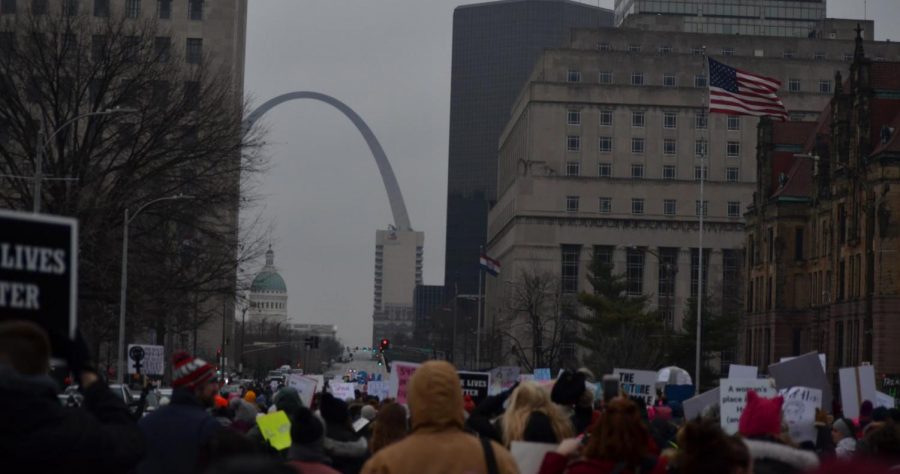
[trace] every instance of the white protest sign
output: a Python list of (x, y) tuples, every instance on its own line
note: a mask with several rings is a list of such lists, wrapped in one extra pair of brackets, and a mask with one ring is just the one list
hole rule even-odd
[(292, 387), (296, 389), (304, 406), (306, 407), (310, 407), (317, 387), (317, 380), (313, 378), (297, 374), (288, 374), (286, 381), (287, 386)]
[(355, 398), (355, 383), (341, 383), (335, 383), (331, 384), (332, 393), (334, 397), (340, 400), (346, 400)]
[(722, 428), (729, 434), (737, 433), (741, 414), (747, 403), (747, 392), (752, 389), (762, 398), (773, 398), (777, 395), (774, 380), (770, 379), (720, 379), (720, 420)]
[(811, 441), (815, 442), (817, 438), (815, 423), (816, 408), (821, 408), (822, 398), (822, 391), (818, 389), (805, 387), (794, 387), (779, 391), (784, 398), (782, 409), (783, 420), (788, 426), (791, 437), (795, 442)]
[(874, 366), (869, 365), (865, 366), (844, 368), (839, 369), (839, 375), (841, 400), (844, 416), (850, 418), (858, 418), (860, 405), (867, 400), (874, 404), (876, 400), (876, 390), (874, 370)]
[(831, 389), (823, 367), (821, 355), (814, 352), (810, 352), (801, 356), (790, 358), (782, 362), (768, 365), (768, 372), (775, 380), (777, 389), (785, 389), (797, 386), (814, 388), (822, 390), (822, 407), (829, 412), (831, 408)]
[(164, 346), (156, 345), (148, 345), (128, 344), (128, 374), (132, 374), (139, 373), (147, 375), (163, 375), (165, 368), (165, 361)]
[(315, 380), (317, 384), (316, 387), (316, 392), (321, 392), (324, 390), (324, 386), (325, 380), (323, 375), (319, 374), (316, 374), (312, 375), (306, 375), (306, 377), (311, 378)]
[(521, 368), (513, 366), (502, 366), (491, 369), (491, 385), (489, 389), (489, 395), (496, 395), (507, 389), (511, 388), (519, 378)]
[(713, 389), (686, 400), (682, 403), (685, 419), (686, 420), (692, 420), (699, 416), (701, 416), (703, 411), (708, 407), (719, 404), (719, 396), (720, 388), (717, 387)]
[(391, 364), (392, 371), (391, 384), (391, 394), (399, 404), (407, 404), (407, 390), (409, 382), (415, 372), (422, 364), (398, 361), (393, 361)]
[(390, 386), (389, 382), (385, 381), (370, 381), (367, 386), (367, 394), (371, 396), (377, 397), (380, 401), (390, 397)]
[(874, 403), (874, 407), (882, 407), (890, 409), (895, 408), (896, 404), (896, 400), (889, 395), (879, 391), (880, 392), (876, 392), (876, 399)]
[[(818, 355), (823, 371), (823, 372), (827, 371), (827, 356), (823, 353), (819, 353)], [(787, 356), (779, 358), (779, 362), (786, 362), (798, 358), (791, 356)]]
[(545, 455), (548, 452), (554, 451), (558, 445), (556, 444), (529, 442), (517, 441), (512, 441), (510, 448), (510, 452), (516, 463), (520, 474), (538, 474)]
[(620, 389), (629, 397), (637, 397), (643, 399), (647, 406), (651, 406), (655, 403), (656, 395), (655, 386), (657, 378), (657, 372), (653, 371), (649, 371), (615, 368), (613, 374), (618, 377)]
[(531, 382), (535, 381), (534, 375), (532, 374), (520, 374), (519, 377), (519, 382)]
[(730, 364), (729, 368), (728, 379), (752, 379), (758, 377), (758, 367), (754, 366), (750, 366), (734, 364)]

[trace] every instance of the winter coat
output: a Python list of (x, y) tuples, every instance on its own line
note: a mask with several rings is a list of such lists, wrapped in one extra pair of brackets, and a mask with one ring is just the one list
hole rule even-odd
[(331, 460), (322, 452), (322, 448), (319, 443), (314, 445), (303, 445), (293, 444), (288, 450), (288, 454), (289, 464), (296, 469), (302, 474), (339, 474), (341, 472), (331, 467)]
[(145, 450), (144, 439), (130, 412), (121, 399), (115, 396), (105, 383), (99, 380), (84, 390), (84, 405), (79, 408), (64, 407), (57, 398), (55, 382), (48, 376), (25, 376), (0, 363), (0, 454), (0, 472), (9, 473), (68, 472), (75, 468), (92, 474), (128, 472), (143, 457)]
[(183, 474), (192, 473), (197, 470), (202, 451), (210, 440), (222, 427), (205, 409), (193, 393), (186, 389), (179, 388), (174, 391), (171, 403), (150, 413), (139, 421), (138, 425), (146, 436), (148, 445), (148, 454), (138, 467), (137, 474)]
[[(362, 472), (366, 474), (416, 474), (426, 472), (486, 474), (487, 466), (482, 442), (476, 437), (464, 431), (463, 397), (458, 376), (452, 365), (446, 362), (433, 361), (424, 363), (416, 372), (407, 387), (407, 398), (411, 414), (412, 430), (407, 437), (378, 451), (364, 466)], [(518, 468), (510, 453), (499, 444), (492, 441), (490, 445), (500, 474), (518, 473)]]
[(819, 460), (815, 453), (791, 447), (771, 438), (743, 439), (753, 461), (753, 474), (791, 474), (803, 472), (816, 468), (819, 464)]
[(355, 432), (344, 424), (325, 422), (326, 432), (323, 444), (325, 453), (331, 458), (333, 467), (344, 474), (358, 473), (369, 455), (368, 444), (366, 439)]
[[(549, 452), (545, 455), (538, 474), (607, 474), (615, 472), (618, 462), (612, 460), (580, 459), (570, 463), (570, 458), (555, 452)], [(666, 458), (658, 458), (650, 456), (642, 466), (634, 467), (625, 466), (619, 473), (624, 474), (666, 474), (667, 464)]]

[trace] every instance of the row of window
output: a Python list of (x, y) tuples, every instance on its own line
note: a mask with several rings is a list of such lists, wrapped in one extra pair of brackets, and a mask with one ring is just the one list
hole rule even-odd
[(285, 307), (284, 303), (270, 302), (251, 302), (251, 307), (261, 309), (284, 309)]
[[(203, 60), (203, 38), (187, 38), (185, 45), (185, 62), (189, 64), (200, 64)], [(165, 63), (171, 59), (171, 53), (172, 47), (171, 38), (167, 37), (156, 37), (154, 40), (154, 57), (158, 62)], [(109, 52), (108, 40), (106, 35), (93, 35), (91, 49), (92, 58), (96, 61), (102, 60)], [(135, 36), (125, 37), (125, 58), (131, 57), (134, 61), (139, 52), (140, 46), (140, 38)]]
[[(611, 153), (614, 149), (614, 141), (612, 136), (602, 136), (598, 138), (598, 152), (603, 153)], [(581, 152), (581, 137), (578, 135), (568, 135), (566, 138), (566, 150), (569, 152)], [(726, 141), (726, 156), (730, 158), (739, 158), (741, 151), (741, 141)], [(645, 152), (646, 146), (646, 140), (642, 137), (631, 137), (631, 152), (637, 154), (641, 154)], [(677, 143), (676, 139), (667, 138), (663, 140), (663, 155), (675, 155), (677, 150)], [(704, 140), (695, 140), (695, 155), (701, 157), (706, 155), (707, 147), (707, 142)]]
[[(195, 21), (203, 21), (203, 0), (187, 0), (188, 8), (188, 19)], [(142, 5), (141, 0), (125, 0), (125, 18), (137, 18), (141, 15)], [(110, 0), (93, 0), (93, 16), (104, 18), (110, 16)], [(156, 0), (156, 16), (160, 19), (170, 19), (172, 10), (172, 0)], [(29, 6), (32, 15), (44, 15), (48, 13), (48, 0), (30, 0)], [(19, 9), (18, 0), (0, 0), (0, 14), (16, 14)], [(79, 12), (79, 0), (63, 0), (62, 5), (64, 14), (75, 15)]]
[[(629, 85), (638, 86), (650, 85), (643, 72), (631, 72)], [(614, 73), (611, 71), (600, 71), (598, 74), (598, 84), (609, 85), (614, 84)], [(677, 87), (677, 81), (675, 73), (664, 73), (660, 85), (664, 87)], [(575, 69), (569, 69), (566, 76), (569, 83), (578, 83), (582, 82), (582, 75), (580, 71)], [(825, 94), (832, 92), (832, 81), (828, 79), (823, 79), (818, 81), (818, 92)], [(786, 89), (790, 92), (801, 92), (801, 79), (789, 78)], [(707, 79), (705, 74), (698, 74), (694, 76), (693, 87), (698, 88), (703, 88), (707, 87)]]
[[(631, 215), (645, 215), (645, 198), (631, 198)], [(677, 215), (677, 199), (663, 199), (663, 211), (662, 215), (669, 216), (673, 216)], [(598, 213), (603, 214), (610, 214), (612, 211), (612, 198), (608, 197), (598, 197)], [(579, 212), (580, 208), (580, 196), (566, 196), (566, 211), (572, 213)], [(740, 217), (740, 201), (728, 201), (726, 207), (727, 217)], [(704, 200), (701, 207), (701, 201), (697, 200), (695, 202), (694, 216), (699, 216), (702, 210), (704, 216), (708, 216), (708, 211), (709, 201)]]
[[(663, 111), (662, 127), (666, 129), (677, 129), (678, 123), (678, 112), (672, 111)], [(598, 118), (599, 127), (613, 127), (614, 111), (610, 110), (600, 110)], [(577, 109), (568, 109), (566, 115), (567, 125), (574, 126), (580, 126), (582, 122), (582, 111)], [(637, 128), (643, 128), (647, 122), (646, 119), (646, 112), (642, 111), (631, 111), (631, 126)], [(694, 129), (706, 129), (708, 126), (708, 114), (704, 111), (696, 111), (694, 119)], [(741, 128), (741, 116), (727, 116), (727, 130), (734, 131), (739, 131)]]
[[(565, 175), (568, 177), (575, 177), (582, 176), (581, 161), (571, 161), (566, 163)], [(632, 163), (630, 170), (630, 178), (637, 179), (642, 179), (646, 177), (646, 168), (644, 164), (640, 163)], [(677, 179), (677, 169), (676, 165), (662, 165), (661, 178), (665, 180), (673, 180)], [(725, 167), (725, 182), (738, 182), (740, 179), (740, 172), (738, 167)], [(613, 177), (612, 168), (612, 163), (606, 162), (600, 162), (598, 165), (598, 177)], [(708, 166), (694, 166), (694, 180), (708, 179)]]
[[(672, 54), (678, 52), (671, 45), (659, 45), (656, 49), (656, 53), (662, 55)], [(733, 47), (727, 46), (723, 46), (717, 52), (723, 56), (735, 56), (739, 55), (737, 50)], [(796, 50), (790, 49), (782, 50), (781, 57), (785, 59), (794, 59), (802, 57)], [(644, 51), (642, 45), (630, 43), (626, 46), (625, 51), (629, 53), (640, 53)], [(598, 42), (597, 49), (603, 52), (608, 52), (615, 51), (614, 47), (609, 42)], [(826, 52), (821, 51), (817, 51), (812, 54), (811, 58), (818, 61), (828, 59)], [(690, 48), (690, 54), (695, 55), (700, 55), (704, 54), (704, 48), (701, 46), (694, 46)], [(762, 49), (754, 49), (752, 53), (753, 57), (765, 57), (765, 51)], [(853, 53), (842, 53), (841, 59), (844, 61), (852, 61), (853, 57)], [(710, 51), (707, 54), (715, 54), (716, 52)]]

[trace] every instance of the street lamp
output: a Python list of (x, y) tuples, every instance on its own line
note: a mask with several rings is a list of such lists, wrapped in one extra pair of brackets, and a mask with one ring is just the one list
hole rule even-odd
[(129, 216), (129, 209), (126, 207), (124, 211), (123, 228), (122, 263), (120, 286), (120, 301), (118, 345), (119, 354), (118, 359), (117, 380), (120, 384), (124, 382), (125, 362), (125, 326), (126, 304), (127, 276), (128, 254), (128, 227), (133, 220), (147, 207), (156, 203), (172, 200), (191, 199), (195, 197), (179, 194), (177, 195), (159, 198), (149, 201), (138, 208), (133, 215)]
[(55, 136), (71, 124), (80, 119), (92, 116), (97, 116), (114, 114), (119, 113), (137, 113), (138, 109), (128, 108), (115, 108), (81, 114), (74, 117), (65, 122), (53, 131), (45, 140), (41, 141), (44, 133), (44, 126), (42, 120), (38, 135), (38, 146), (36, 150), (35, 165), (35, 175), (33, 181), (33, 213), (39, 213), (41, 205), (41, 183), (43, 179), (43, 156), (45, 148)]

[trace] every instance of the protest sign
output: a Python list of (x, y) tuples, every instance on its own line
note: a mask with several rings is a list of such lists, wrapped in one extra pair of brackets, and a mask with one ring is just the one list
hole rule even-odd
[(876, 392), (876, 399), (874, 403), (874, 407), (882, 407), (892, 409), (896, 407), (896, 402), (895, 398), (889, 395), (879, 391), (880, 392)]
[(314, 378), (297, 374), (289, 374), (286, 379), (286, 385), (295, 389), (296, 389), (304, 406), (310, 407), (317, 387), (317, 380)]
[(720, 405), (720, 422), (723, 429), (729, 434), (737, 433), (740, 416), (747, 403), (747, 392), (752, 389), (762, 398), (774, 398), (777, 394), (775, 383), (772, 379), (720, 379), (719, 401)]
[(0, 210), (0, 313), (0, 319), (23, 319), (33, 321), (52, 334), (74, 338), (77, 324), (77, 261), (78, 227), (76, 219)]
[(490, 373), (482, 372), (475, 372), (459, 371), (458, 373), (463, 394), (471, 396), (476, 405), (488, 397), (488, 392), (491, 382)]
[(397, 361), (393, 361), (391, 366), (393, 375), (391, 379), (392, 384), (391, 388), (392, 394), (399, 404), (407, 404), (407, 389), (410, 378), (421, 364)]
[(823, 395), (822, 406), (826, 411), (830, 411), (832, 399), (831, 389), (826, 377), (821, 358), (817, 353), (811, 352), (804, 355), (769, 365), (768, 369), (770, 376), (774, 378), (778, 389), (785, 389), (797, 386), (815, 388), (821, 390)]
[(842, 408), (845, 417), (852, 418), (858, 418), (860, 405), (867, 400), (873, 403), (876, 401), (876, 395), (874, 367), (870, 365), (865, 366), (845, 368), (839, 369), (839, 377)]
[[(823, 371), (827, 371), (827, 356), (823, 353), (819, 353), (818, 355)], [(779, 358), (779, 362), (784, 362), (792, 360), (798, 358), (791, 356), (788, 356)]]
[(804, 387), (792, 387), (778, 392), (785, 398), (782, 407), (783, 420), (788, 426), (792, 440), (798, 443), (809, 441), (815, 442), (817, 438), (817, 432), (815, 426), (815, 416), (817, 407), (821, 409), (822, 393), (819, 389)]
[(281, 450), (290, 447), (291, 443), (290, 428), (291, 426), (290, 421), (284, 411), (280, 410), (270, 414), (258, 416), (256, 419), (257, 424), (264, 439), (268, 441), (271, 446), (277, 450)]
[(510, 388), (518, 381), (520, 372), (520, 367), (505, 366), (503, 367), (496, 367), (490, 371), (491, 379), (491, 385), (489, 389), (489, 395), (494, 395)]
[(133, 374), (156, 375), (163, 375), (165, 368), (165, 361), (164, 346), (154, 345), (145, 345), (129, 344), (127, 349), (128, 359), (127, 374)]
[(340, 400), (346, 400), (355, 398), (355, 383), (346, 383), (342, 382), (340, 383), (335, 383), (331, 384), (332, 393), (334, 397)]
[(519, 377), (519, 382), (534, 382), (535, 378), (533, 374), (520, 374)]
[(367, 386), (367, 394), (371, 396), (378, 397), (379, 400), (383, 400), (390, 397), (390, 384), (385, 381), (370, 381)]
[(324, 391), (324, 384), (325, 382), (324, 375), (319, 374), (316, 374), (312, 375), (306, 375), (306, 377), (313, 378), (316, 382), (316, 392), (320, 392)]
[(734, 364), (730, 364), (728, 378), (731, 379), (750, 379), (758, 377), (758, 368), (755, 366), (749, 366)]
[(692, 420), (702, 415), (704, 409), (719, 403), (719, 395), (720, 389), (718, 387), (708, 391), (686, 400), (682, 404), (685, 417), (685, 420)]
[(539, 368), (534, 370), (534, 380), (538, 381), (542, 381), (551, 380), (551, 373), (549, 368)]
[(546, 453), (553, 451), (557, 448), (557, 444), (517, 441), (513, 441), (510, 446), (510, 452), (518, 467), (519, 474), (538, 474), (542, 463)]
[(658, 372), (615, 368), (613, 374), (619, 378), (619, 387), (629, 398), (636, 397), (643, 399), (647, 406), (651, 406), (655, 403), (656, 395), (655, 386)]
[(892, 374), (882, 374), (881, 379), (881, 390), (886, 394), (894, 398), (900, 397), (900, 375)]

